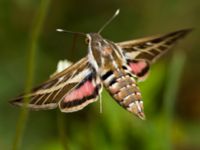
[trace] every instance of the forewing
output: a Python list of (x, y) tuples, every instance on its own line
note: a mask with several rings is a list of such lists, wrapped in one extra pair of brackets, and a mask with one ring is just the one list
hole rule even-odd
[(178, 40), (185, 36), (187, 34), (192, 30), (190, 29), (183, 29), (185, 30), (181, 30), (169, 33), (169, 34), (153, 36), (134, 40), (117, 43), (117, 44), (122, 50), (127, 60), (128, 64), (132, 70), (132, 72), (138, 76), (139, 78), (143, 78), (147, 74), (150, 67), (150, 64), (154, 62), (162, 55), (176, 44)]
[(117, 45), (121, 47), (124, 52), (126, 57), (131, 60), (140, 59), (145, 59), (151, 62), (153, 62), (169, 49), (173, 46), (174, 46), (176, 42), (187, 34), (192, 30), (190, 29), (183, 29), (185, 30), (181, 30), (169, 33), (169, 34), (153, 36), (139, 39), (128, 41), (117, 43)]
[(28, 107), (35, 110), (46, 109), (52, 109), (57, 107), (59, 103), (67, 94), (81, 86), (80, 84), (84, 81), (90, 76), (93, 77), (94, 73), (94, 71), (88, 62), (87, 58), (85, 57), (75, 64), (69, 67), (61, 72), (56, 74), (49, 79), (48, 81), (37, 87), (33, 89), (31, 93), (24, 95), (22, 95), (18, 97), (11, 101), (11, 103), (15, 105), (22, 106), (24, 98), (27, 97), (29, 98), (29, 102)]

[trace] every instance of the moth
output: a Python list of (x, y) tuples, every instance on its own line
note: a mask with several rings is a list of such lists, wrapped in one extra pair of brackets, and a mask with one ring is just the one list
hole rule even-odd
[[(35, 110), (53, 109), (59, 107), (60, 111), (65, 113), (78, 111), (99, 99), (103, 87), (106, 89), (117, 103), (128, 111), (134, 114), (140, 118), (145, 120), (145, 116), (143, 106), (143, 102), (140, 90), (138, 86), (138, 82), (143, 81), (147, 76), (150, 69), (150, 65), (154, 63), (157, 59), (175, 45), (179, 39), (183, 37), (191, 31), (191, 29), (186, 29), (180, 30), (166, 34), (153, 36), (127, 41), (116, 43), (102, 37), (100, 33), (111, 21), (114, 18), (119, 14), (119, 9), (116, 12), (97, 33), (78, 33), (86, 37), (88, 48), (88, 54), (83, 58), (62, 71), (55, 74), (48, 80), (39, 86), (35, 88), (28, 94), (22, 95), (12, 100), (11, 103), (18, 106), (23, 106), (25, 97), (29, 99), (28, 107)], [(65, 30), (57, 29), (61, 32)]]

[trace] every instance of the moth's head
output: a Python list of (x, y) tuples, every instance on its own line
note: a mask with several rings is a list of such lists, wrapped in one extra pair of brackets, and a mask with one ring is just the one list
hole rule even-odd
[(101, 35), (97, 33), (88, 33), (87, 35), (86, 33), (86, 37), (85, 41), (87, 45), (88, 43), (88, 45), (93, 47), (97, 47), (101, 45), (102, 45), (103, 41), (104, 41)]

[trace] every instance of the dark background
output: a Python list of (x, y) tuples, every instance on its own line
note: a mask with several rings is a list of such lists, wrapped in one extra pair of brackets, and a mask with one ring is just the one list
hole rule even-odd
[[(195, 150), (200, 149), (200, 84), (199, 80), (200, 74), (200, 53), (199, 38), (200, 33), (199, 29), (200, 23), (200, 1), (196, 0), (104, 0), (58, 0), (0, 0), (0, 101), (0, 149), (4, 150), (11, 149), (15, 135), (16, 129), (16, 124), (20, 114), (20, 109), (9, 105), (8, 101), (20, 93), (24, 91), (27, 79), (30, 61), (30, 57), (34, 58), (34, 71), (33, 85), (37, 85), (47, 79), (56, 69), (57, 61), (67, 59), (74, 62), (87, 54), (87, 48), (82, 37), (78, 37), (76, 47), (73, 47), (73, 36), (69, 34), (65, 34), (56, 32), (56, 28), (63, 28), (69, 30), (83, 32), (97, 32), (106, 21), (119, 7), (121, 11), (118, 17), (102, 32), (102, 36), (113, 41), (117, 42), (160, 33), (165, 33), (179, 29), (193, 27), (194, 31), (182, 41), (166, 55), (153, 65), (149, 77), (144, 83), (140, 83), (144, 101), (145, 111), (147, 117), (147, 121), (142, 121), (118, 106), (104, 89), (102, 96), (103, 104), (103, 113), (99, 114), (99, 102), (94, 103), (82, 110), (78, 112), (67, 114), (62, 114), (57, 110), (30, 112), (28, 118), (20, 149), (25, 150), (53, 150), (70, 149), (74, 150), (83, 149), (112, 149), (119, 150), (123, 149), (160, 150), (168, 149), (187, 150)], [(36, 48), (34, 45), (34, 27), (37, 26), (41, 10), (46, 13), (35, 41)], [(35, 57), (30, 54), (31, 49), (35, 49)], [(174, 92), (175, 98), (169, 95)], [(178, 72), (181, 67), (181, 74)]]

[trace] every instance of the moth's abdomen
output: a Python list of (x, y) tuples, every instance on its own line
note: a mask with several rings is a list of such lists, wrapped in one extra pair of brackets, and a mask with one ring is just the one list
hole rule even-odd
[(146, 119), (145, 118), (143, 111), (143, 104), (141, 94), (136, 82), (135, 78), (129, 73), (123, 72), (123, 73), (118, 70), (119, 71), (108, 71), (102, 75), (102, 79), (104, 83), (105, 86), (113, 98), (122, 106), (129, 111), (135, 114), (142, 119)]

